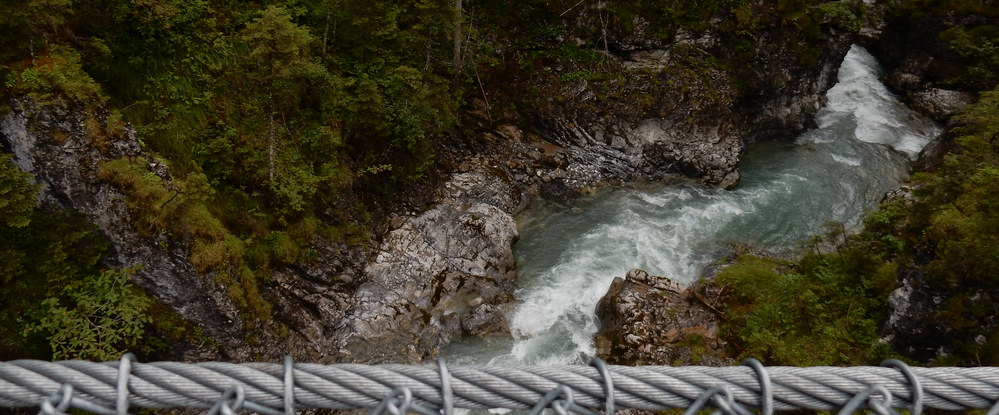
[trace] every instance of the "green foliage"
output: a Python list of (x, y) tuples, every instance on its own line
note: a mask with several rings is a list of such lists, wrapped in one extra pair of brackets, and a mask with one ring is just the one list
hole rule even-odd
[(248, 56), (250, 64), (256, 67), (256, 72), (260, 75), (256, 78), (262, 83), (274, 79), (286, 79), (294, 77), (295, 73), (306, 70), (311, 63), (303, 59), (307, 56), (308, 45), (312, 42), (312, 38), (307, 29), (297, 26), (291, 21), (292, 17), (286, 10), (276, 6), (271, 6), (261, 12), (261, 16), (254, 19), (240, 32), (239, 40), (245, 43), (250, 49)]
[[(957, 118), (957, 150), (947, 155), (939, 171), (919, 174), (911, 201), (901, 198), (887, 202), (866, 218), (863, 232), (848, 238), (834, 228), (828, 237), (837, 251), (813, 253), (792, 264), (743, 256), (719, 275), (719, 281), (733, 288), (726, 331), (743, 356), (765, 356), (770, 364), (846, 364), (873, 363), (883, 357), (886, 346), (878, 343), (875, 330), (883, 317), (888, 297), (901, 271), (938, 297), (936, 314), (918, 323), (924, 332), (920, 347), (948, 352), (934, 363), (953, 365), (993, 365), (999, 362), (999, 326), (993, 317), (999, 312), (994, 299), (999, 297), (995, 270), (999, 267), (999, 180), (999, 91), (990, 91)], [(910, 357), (921, 359), (938, 358), (923, 354)]]
[(214, 273), (230, 290), (230, 297), (238, 304), (243, 306), (251, 318), (263, 321), (270, 321), (270, 306), (259, 296), (256, 273), (266, 272), (266, 269), (252, 269), (246, 266), (246, 248), (243, 240), (229, 230), (211, 207), (216, 195), (203, 173), (191, 173), (183, 180), (168, 181), (148, 170), (147, 164), (141, 159), (122, 158), (107, 162), (100, 166), (98, 172), (101, 178), (121, 186), (128, 194), (127, 205), (136, 218), (136, 227), (147, 235), (166, 234), (171, 235), (190, 246), (190, 260), (196, 272), (203, 274)]
[(31, 65), (20, 71), (15, 71), (9, 74), (6, 85), (15, 93), (28, 95), (34, 102), (44, 105), (59, 105), (64, 106), (68, 104), (67, 100), (80, 101), (101, 100), (100, 88), (88, 74), (83, 70), (78, 53), (72, 49), (60, 46), (52, 46), (48, 52), (37, 59), (33, 59)]
[(877, 329), (884, 296), (894, 287), (894, 270), (875, 269), (871, 275), (857, 275), (858, 267), (836, 262), (826, 262), (815, 257), (807, 257), (795, 264), (744, 255), (719, 273), (717, 281), (733, 289), (726, 301), (728, 308), (723, 330), (741, 357), (756, 357), (770, 365), (844, 365), (869, 364), (884, 358), (885, 345), (880, 343)]
[(968, 27), (958, 25), (940, 33), (940, 38), (950, 44), (951, 49), (967, 61), (968, 65), (966, 70), (956, 79), (950, 81), (956, 84), (968, 84), (983, 87), (987, 85), (994, 85), (999, 78), (999, 25), (983, 25)]
[(851, 32), (857, 32), (862, 28), (863, 22), (864, 4), (859, 1), (832, 1), (813, 6), (808, 9), (808, 13), (812, 15), (817, 20), (825, 24), (830, 24), (841, 30)]
[(28, 357), (48, 359), (78, 358), (104, 360), (115, 360), (126, 349), (147, 351), (152, 337), (143, 335), (150, 317), (144, 312), (151, 300), (128, 281), (132, 271), (100, 270), (97, 265), (108, 249), (108, 244), (95, 227), (81, 216), (64, 211), (46, 212), (36, 208), (34, 198), (39, 186), (29, 183), (30, 176), (11, 163), (8, 153), (0, 157), (0, 189), (4, 190), (1, 206), (4, 219), (0, 227), (0, 289), (0, 358), (6, 359)]
[(108, 270), (95, 275), (90, 275), (62, 286), (58, 297), (49, 297), (42, 301), (36, 317), (37, 321), (26, 325), (24, 334), (41, 333), (47, 337), (55, 359), (86, 359), (98, 361), (115, 360), (130, 349), (137, 347), (144, 342), (146, 324), (151, 321), (146, 311), (152, 302), (128, 280), (134, 270)]
[(910, 228), (921, 227), (925, 240), (920, 247), (932, 249), (933, 258), (926, 263), (926, 271), (949, 284), (959, 284), (966, 287), (990, 287), (996, 279), (993, 270), (999, 269), (999, 219), (999, 199), (993, 190), (999, 186), (999, 144), (997, 140), (999, 128), (999, 91), (982, 93), (980, 101), (957, 118), (964, 126), (956, 131), (962, 135), (955, 140), (961, 150), (948, 156), (937, 173), (918, 176), (926, 183), (916, 193), (923, 199), (913, 209), (912, 223), (905, 224)]
[[(934, 59), (928, 65), (930, 80), (948, 89), (976, 92), (993, 89), (999, 80), (999, 26), (993, 24), (999, 16), (999, 5), (992, 2), (977, 0), (904, 0), (896, 3), (889, 10), (890, 14), (898, 23), (912, 26), (913, 30), (923, 31), (928, 41), (935, 41), (949, 46), (950, 53), (938, 51), (936, 47), (928, 48)], [(925, 27), (940, 27), (927, 32)]]
[(0, 218), (0, 226), (11, 228), (19, 228), (27, 226), (30, 222), (30, 216), (36, 205), (35, 195), (40, 187), (31, 183), (30, 175), (19, 168), (14, 164), (10, 154), (0, 153)]
[[(916, 190), (917, 201), (910, 206), (905, 219), (897, 223), (896, 235), (906, 243), (905, 254), (920, 266), (921, 271), (925, 273), (927, 285), (941, 294), (942, 304), (937, 315), (925, 324), (933, 329), (946, 331), (948, 336), (937, 339), (941, 346), (953, 350), (952, 355), (942, 363), (965, 365), (990, 365), (999, 363), (995, 340), (999, 328), (992, 318), (998, 311), (992, 299), (999, 297), (995, 270), (999, 269), (999, 222), (999, 197), (994, 190), (999, 186), (999, 146), (996, 133), (999, 129), (999, 91), (991, 91), (982, 94), (979, 102), (966, 110), (958, 119), (963, 126), (956, 130), (959, 149), (948, 155), (938, 172), (919, 175), (923, 185)], [(980, 335), (988, 340), (980, 342)]]

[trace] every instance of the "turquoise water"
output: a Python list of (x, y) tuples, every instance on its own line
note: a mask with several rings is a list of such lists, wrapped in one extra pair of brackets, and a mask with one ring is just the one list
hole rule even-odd
[(517, 292), (517, 309), (509, 316), (513, 339), (485, 341), (476, 339), (454, 343), (447, 352), (449, 362), (468, 364), (573, 364), (586, 362), (594, 352), (592, 337), (598, 327), (593, 310), (615, 276), (622, 276), (633, 267), (689, 284), (700, 277), (704, 269), (727, 254), (733, 242), (792, 256), (808, 237), (823, 232), (823, 224), (837, 222), (853, 230), (859, 226), (863, 213), (875, 207), (884, 195), (906, 178), (911, 162), (926, 143), (942, 131), (937, 125), (902, 106), (878, 80), (880, 68), (874, 58), (856, 45), (841, 64), (838, 84), (827, 93), (828, 103), (816, 117), (818, 129), (805, 132), (792, 142), (766, 142), (754, 145), (739, 164), (743, 179), (735, 190), (727, 191), (693, 184), (640, 186), (607, 190), (564, 207), (538, 201), (519, 219), (521, 238), (515, 246), (521, 287)]

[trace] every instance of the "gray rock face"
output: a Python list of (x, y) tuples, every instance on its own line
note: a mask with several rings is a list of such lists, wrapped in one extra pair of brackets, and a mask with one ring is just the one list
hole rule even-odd
[[(671, 174), (682, 173), (703, 178), (706, 182), (724, 187), (732, 187), (737, 184), (739, 176), (736, 166), (742, 147), (739, 135), (726, 134), (734, 128), (729, 121), (719, 120), (717, 124), (693, 125), (674, 119), (658, 118), (643, 120), (634, 125), (620, 119), (600, 124), (589, 124), (578, 119), (560, 121), (551, 138), (555, 143), (567, 149), (564, 153), (571, 172), (569, 184), (580, 183), (586, 186), (608, 180), (636, 180), (663, 179)], [(692, 142), (691, 137), (697, 137), (697, 142)]]
[(270, 353), (276, 357), (294, 351), (298, 359), (308, 359), (321, 362), (337, 361), (342, 359), (339, 348), (338, 334), (346, 328), (345, 318), (353, 307), (353, 292), (363, 279), (363, 269), (357, 264), (363, 264), (367, 254), (362, 248), (330, 243), (322, 240), (315, 240), (311, 246), (317, 253), (317, 258), (314, 262), (281, 267), (274, 270), (271, 276), (273, 283), (263, 288), (265, 297), (273, 306), (274, 319), (286, 325), (292, 335), (269, 341), (282, 343), (271, 348)]
[[(822, 46), (821, 57), (814, 66), (802, 64), (796, 52), (775, 45), (783, 44), (765, 32), (759, 34), (753, 66), (736, 75), (705, 63), (693, 70), (690, 62), (708, 62), (717, 57), (732, 54), (711, 30), (695, 33), (679, 31), (668, 44), (657, 38), (642, 37), (648, 22), (636, 21), (634, 32), (620, 38), (611, 33), (612, 55), (607, 56), (621, 78), (617, 83), (595, 85), (581, 79), (559, 98), (538, 106), (537, 135), (561, 148), (557, 181), (570, 189), (581, 190), (602, 182), (659, 181), (682, 176), (697, 179), (709, 185), (731, 188), (739, 182), (738, 162), (746, 145), (762, 139), (791, 136), (805, 129), (823, 103), (826, 90), (835, 83), (838, 67), (850, 44), (847, 36), (835, 37)], [(655, 103), (637, 108), (635, 100), (646, 100)], [(751, 89), (739, 84), (753, 84)]]
[(926, 115), (935, 120), (948, 120), (969, 105), (973, 103), (975, 99), (974, 95), (970, 93), (936, 88), (929, 88), (916, 92), (911, 97), (911, 104), (914, 110)]
[(708, 286), (697, 286), (688, 288), (667, 278), (649, 275), (646, 271), (632, 269), (624, 279), (616, 277), (607, 293), (598, 303), (596, 312), (602, 326), (594, 338), (598, 356), (611, 364), (630, 365), (719, 365), (731, 363), (725, 356), (725, 343), (718, 338), (720, 317), (699, 291), (711, 292), (715, 288)]
[[(353, 300), (349, 294), (361, 279), (360, 271), (353, 264), (364, 262), (364, 252), (356, 248), (337, 246), (317, 240), (312, 248), (319, 253), (318, 260), (310, 264), (281, 267), (274, 270), (271, 284), (260, 286), (261, 295), (273, 304), (274, 319), (288, 329), (287, 334), (278, 334), (275, 326), (249, 328), (238, 307), (232, 302), (227, 288), (212, 275), (197, 275), (189, 259), (189, 246), (166, 235), (141, 236), (135, 229), (132, 214), (126, 205), (126, 195), (113, 185), (98, 179), (98, 168), (104, 162), (127, 156), (145, 161), (150, 173), (169, 181), (171, 177), (166, 166), (145, 153), (131, 130), (126, 129), (125, 136), (99, 146), (84, 125), (84, 114), (77, 110), (57, 107), (37, 108), (24, 100), (12, 103), (13, 110), (0, 117), (0, 142), (14, 153), (18, 164), (44, 186), (40, 198), (44, 205), (68, 208), (87, 216), (111, 242), (111, 251), (107, 265), (113, 267), (142, 266), (133, 278), (146, 291), (172, 308), (220, 344), (220, 349), (185, 350), (195, 354), (176, 358), (244, 360), (280, 357), (292, 351), (297, 357), (320, 361), (335, 361), (338, 344), (333, 334), (343, 328), (343, 319)], [(251, 332), (257, 342), (248, 345), (245, 340)], [(103, 114), (91, 114), (103, 122)]]
[(387, 235), (378, 248), (376, 256), (366, 265), (367, 282), (359, 287), (354, 297), (356, 306), (343, 336), (346, 340), (344, 346), (352, 360), (367, 362), (407, 361), (416, 362), (432, 354), (462, 333), (477, 335), (507, 332), (507, 324), (504, 316), (516, 285), (516, 266), (511, 246), (518, 234), (511, 212), (520, 204), (520, 193), (499, 173), (483, 169), (472, 172), (456, 174), (444, 187), (440, 203), (419, 215), (403, 219), (402, 224)]
[[(102, 162), (125, 156), (146, 158), (133, 135), (111, 141), (103, 151), (94, 145), (92, 136), (87, 132), (82, 113), (62, 108), (37, 109), (27, 102), (15, 102), (13, 108), (0, 121), (0, 140), (14, 152), (18, 164), (44, 186), (40, 199), (43, 203), (65, 207), (84, 214), (111, 241), (113, 266), (126, 267), (139, 265), (143, 268), (134, 277), (137, 283), (186, 318), (204, 329), (207, 334), (232, 347), (237, 347), (242, 337), (239, 332), (241, 324), (239, 313), (222, 288), (213, 283), (212, 279), (196, 275), (185, 251), (177, 248), (165, 248), (154, 239), (141, 237), (131, 226), (132, 220), (125, 203), (125, 195), (110, 184), (97, 179), (97, 169)], [(149, 157), (148, 162), (155, 167), (157, 163)]]

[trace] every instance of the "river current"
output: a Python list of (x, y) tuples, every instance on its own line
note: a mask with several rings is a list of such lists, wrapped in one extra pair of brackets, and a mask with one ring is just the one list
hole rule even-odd
[(823, 224), (842, 223), (848, 231), (859, 228), (863, 213), (875, 207), (885, 194), (907, 177), (911, 162), (930, 140), (942, 132), (939, 126), (903, 106), (878, 80), (881, 70), (876, 60), (865, 50), (854, 45), (840, 67), (837, 84), (827, 92), (827, 103), (816, 116), (817, 129), (806, 131), (792, 142), (764, 142), (752, 145), (739, 166), (743, 176), (738, 188), (729, 191), (692, 184), (670, 185), (655, 184), (605, 190), (567, 206), (554, 206), (539, 200), (518, 219), (521, 236), (515, 247), (520, 284), (515, 311), (509, 317), (513, 339), (484, 341), (475, 339), (454, 343), (447, 351), (448, 362), (460, 364), (577, 364), (587, 362), (595, 352), (592, 339), (599, 326), (593, 310), (616, 275), (622, 277), (634, 267), (687, 284), (697, 281), (704, 269), (728, 254), (734, 242), (786, 255), (795, 255), (810, 236), (824, 232)]

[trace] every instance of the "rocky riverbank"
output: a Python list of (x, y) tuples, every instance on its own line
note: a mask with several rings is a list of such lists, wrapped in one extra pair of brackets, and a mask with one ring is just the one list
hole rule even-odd
[[(657, 36), (651, 22), (636, 16), (629, 29), (612, 28), (603, 36), (601, 70), (613, 77), (572, 76), (571, 68), (551, 68), (566, 82), (539, 102), (513, 102), (496, 115), (484, 100), (473, 100), (458, 132), (437, 151), (442, 177), (429, 205), (390, 214), (366, 248), (315, 238), (310, 247), (316, 258), (306, 263), (275, 265), (259, 293), (271, 306), (274, 320), (264, 323), (246, 317), (218, 274), (200, 275), (190, 261), (191, 243), (164, 234), (149, 236), (138, 233), (121, 189), (97, 178), (100, 163), (124, 157), (142, 162), (147, 172), (170, 184), (170, 170), (143, 149), (132, 132), (102, 147), (93, 145), (96, 136), (85, 127), (84, 116), (71, 108), (37, 107), (28, 102), (14, 102), (4, 117), (0, 135), (21, 166), (46, 186), (45, 201), (83, 213), (111, 239), (114, 253), (109, 266), (143, 265), (135, 281), (221, 344), (217, 350), (195, 350), (189, 358), (215, 357), (236, 360), (277, 357), (290, 351), (301, 358), (319, 361), (349, 360), (371, 362), (418, 361), (434, 354), (458, 335), (503, 335), (507, 330), (505, 318), (516, 284), (516, 265), (510, 248), (518, 235), (513, 216), (529, 203), (528, 193), (554, 199), (569, 199), (598, 186), (637, 181), (693, 180), (730, 189), (739, 183), (738, 161), (748, 143), (796, 134), (808, 125), (836, 77), (836, 69), (856, 35), (823, 23), (821, 41), (802, 50), (804, 40), (790, 41), (775, 28), (761, 28), (748, 48), (756, 51), (741, 69), (726, 63), (739, 52), (711, 28), (696, 32), (680, 30), (670, 37)], [(662, 310), (699, 301), (694, 293), (635, 274), (615, 286), (629, 301), (608, 300), (603, 316), (617, 322), (637, 309)], [(921, 82), (914, 83), (945, 112), (965, 98)], [(564, 22), (566, 34), (578, 33), (601, 10), (591, 8)], [(678, 335), (664, 334), (674, 342), (711, 333), (710, 325), (696, 325)], [(547, 80), (538, 77), (507, 88), (542, 88)], [(665, 354), (657, 358), (667, 364), (693, 356)], [(606, 334), (602, 349), (613, 350), (615, 334)], [(910, 77), (898, 75), (903, 85)], [(702, 308), (696, 314), (711, 317)]]
[[(689, 177), (720, 186), (733, 186), (738, 181), (737, 162), (745, 144), (771, 132), (800, 129), (818, 106), (823, 91), (830, 85), (846, 44), (841, 38), (826, 45), (823, 61), (814, 67), (775, 68), (795, 62), (790, 52), (776, 49), (760, 56), (759, 83), (778, 84), (775, 76), (788, 82), (772, 89), (761, 88), (752, 101), (761, 105), (742, 106), (728, 76), (717, 69), (708, 70), (693, 88), (649, 84), (651, 77), (687, 65), (693, 55), (711, 56), (709, 50), (723, 48), (707, 33), (695, 39), (683, 36), (671, 43), (641, 42), (612, 40), (621, 53), (610, 58), (624, 80), (620, 88), (631, 93), (658, 94), (678, 102), (692, 102), (709, 93), (717, 94), (709, 104), (663, 109), (660, 116), (635, 117), (623, 101), (608, 101), (609, 113), (578, 111), (559, 113), (551, 109), (530, 116), (513, 114), (463, 144), (442, 152), (442, 163), (457, 172), (438, 188), (437, 202), (424, 211), (391, 217), (386, 235), (377, 238), (374, 250), (335, 244), (318, 239), (312, 244), (318, 259), (307, 264), (276, 266), (259, 294), (273, 306), (273, 323), (247, 319), (220, 278), (197, 273), (190, 261), (190, 241), (176, 240), (165, 234), (147, 236), (137, 231), (123, 191), (97, 177), (100, 164), (123, 157), (140, 162), (168, 186), (172, 179), (169, 168), (144, 151), (132, 131), (102, 147), (92, 145), (100, 136), (87, 129), (83, 115), (70, 108), (40, 107), (25, 101), (13, 103), (3, 122), (3, 143), (16, 154), (17, 161), (47, 187), (44, 196), (47, 202), (83, 213), (110, 238), (115, 253), (108, 266), (143, 265), (135, 280), (146, 290), (219, 342), (219, 349), (192, 350), (189, 358), (249, 359), (253, 356), (277, 356), (289, 350), (309, 360), (414, 361), (433, 355), (454, 336), (505, 333), (504, 315), (516, 284), (516, 266), (510, 249), (517, 233), (512, 215), (527, 205), (527, 192), (568, 199), (595, 186), (638, 180), (663, 180)], [(576, 108), (595, 99), (593, 91), (582, 82), (564, 96)], [(808, 73), (791, 81), (787, 73)], [(472, 116), (470, 122), (485, 122)]]
[(473, 171), (453, 175), (438, 192), (439, 203), (415, 216), (393, 218), (393, 230), (386, 235), (365, 268), (366, 282), (359, 287), (354, 296), (355, 307), (348, 328), (339, 335), (350, 359), (368, 362), (418, 362), (427, 356), (434, 355), (454, 337), (464, 335), (482, 336), (508, 332), (506, 318), (516, 285), (516, 265), (511, 247), (517, 236), (517, 228), (512, 215), (526, 197), (497, 169), (480, 168)]

